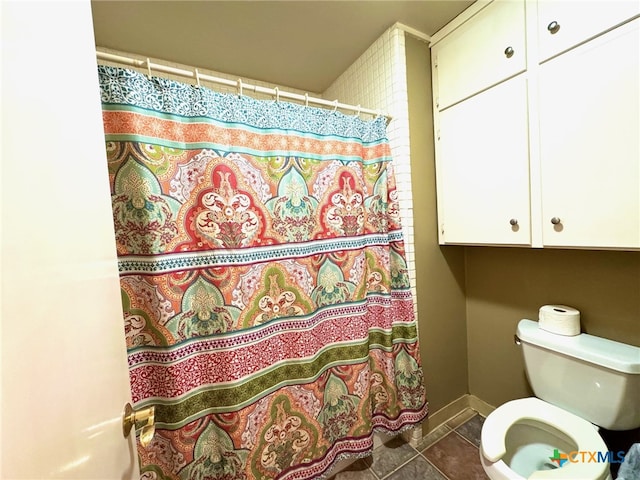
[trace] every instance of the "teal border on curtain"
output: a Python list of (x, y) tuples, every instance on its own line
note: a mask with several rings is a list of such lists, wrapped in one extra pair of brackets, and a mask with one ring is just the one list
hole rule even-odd
[(135, 107), (171, 115), (194, 118), (200, 117), (221, 121), (225, 123), (236, 123), (262, 130), (268, 129), (305, 134), (315, 134), (323, 137), (332, 136), (342, 139), (355, 138), (365, 143), (378, 143), (386, 140), (386, 118), (380, 117), (365, 122), (356, 115), (347, 115), (337, 111), (306, 106), (284, 101), (259, 100), (246, 96), (219, 93), (205, 87), (192, 85), (158, 77), (151, 77), (130, 69), (100, 65), (98, 69), (102, 103), (104, 109), (110, 109), (110, 105)]

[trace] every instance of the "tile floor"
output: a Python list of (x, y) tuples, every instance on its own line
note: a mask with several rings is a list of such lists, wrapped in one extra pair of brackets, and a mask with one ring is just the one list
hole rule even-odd
[(480, 440), (480, 433), (484, 418), (472, 410), (468, 409), (425, 436), (416, 449), (398, 437), (383, 445), (376, 448), (372, 457), (359, 460), (334, 476), (329, 480), (483, 480), (488, 479), (481, 466), (478, 449)]

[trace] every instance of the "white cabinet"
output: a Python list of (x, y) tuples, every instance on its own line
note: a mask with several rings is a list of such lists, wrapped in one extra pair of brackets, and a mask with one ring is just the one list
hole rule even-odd
[(442, 244), (491, 244), (530, 245), (528, 117), (526, 65), (525, 0), (490, 2), (432, 49), (434, 100), (436, 107), (436, 164), (437, 184), (448, 187), (438, 189), (439, 238)]
[[(440, 244), (509, 245), (548, 247), (639, 250), (640, 246), (640, 78), (638, 74), (640, 33), (638, 29), (640, 2), (595, 0), (583, 8), (582, 3), (553, 0), (499, 1), (475, 6), (435, 35), (432, 47), (436, 142), (436, 163)], [(522, 57), (523, 64), (503, 64), (487, 61), (485, 66), (493, 72), (479, 74), (479, 61), (488, 58), (486, 46), (497, 42), (475, 37), (492, 34), (481, 26), (519, 18), (517, 6), (527, 13), (520, 33), (529, 48)]]
[(482, 90), (524, 71), (526, 67), (525, 48), (525, 15), (524, 0), (494, 2), (488, 5), (470, 21), (463, 24), (450, 35), (446, 41), (433, 49), (433, 59), (438, 71), (439, 91), (436, 100), (437, 107), (441, 110)]
[[(640, 44), (640, 18), (541, 65), (539, 75), (540, 154), (542, 183), (542, 209), (543, 241), (545, 246), (568, 246), (610, 248), (640, 247), (640, 78), (639, 74)], [(550, 222), (552, 218), (560, 221), (555, 225)]]
[(636, 0), (592, 0), (579, 2), (564, 0), (537, 0), (537, 12), (538, 18), (536, 23), (538, 44), (538, 61), (542, 62), (551, 57), (569, 49), (623, 23), (637, 15), (640, 9), (640, 2)]
[(473, 243), (526, 245), (530, 244), (529, 193), (526, 79), (523, 74), (509, 81), (502, 83), (440, 113), (439, 151), (437, 169), (438, 183), (447, 187), (440, 192), (438, 207), (440, 218), (445, 220), (439, 224), (441, 238), (445, 238), (445, 243), (469, 243), (469, 232), (474, 232)]

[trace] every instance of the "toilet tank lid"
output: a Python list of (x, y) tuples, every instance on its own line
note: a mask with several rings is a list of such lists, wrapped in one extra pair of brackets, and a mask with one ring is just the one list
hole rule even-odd
[(538, 322), (524, 319), (518, 323), (517, 334), (521, 341), (554, 351), (617, 371), (633, 374), (640, 374), (640, 347), (638, 347), (583, 333), (575, 336), (566, 336), (552, 333), (539, 328)]

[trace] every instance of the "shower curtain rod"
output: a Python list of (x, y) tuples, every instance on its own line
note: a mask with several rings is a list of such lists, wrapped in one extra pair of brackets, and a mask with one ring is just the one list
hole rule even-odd
[(390, 114), (384, 114), (380, 111), (342, 103), (337, 100), (331, 101), (324, 99), (310, 96), (306, 93), (303, 95), (291, 92), (281, 91), (278, 87), (270, 88), (244, 83), (240, 77), (238, 80), (230, 80), (205, 74), (200, 74), (197, 68), (190, 70), (181, 69), (153, 63), (148, 58), (144, 60), (98, 51), (96, 51), (97, 59), (147, 69), (150, 77), (151, 75), (151, 70), (185, 77), (195, 79), (198, 86), (202, 80), (237, 88), (240, 95), (246, 90), (269, 95), (274, 95), (276, 99), (283, 98), (297, 100), (303, 102), (307, 105), (311, 103), (336, 109), (348, 110), (353, 112), (385, 117), (388, 124), (392, 118)]

